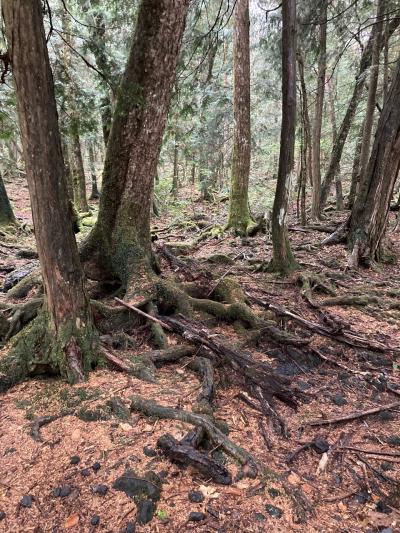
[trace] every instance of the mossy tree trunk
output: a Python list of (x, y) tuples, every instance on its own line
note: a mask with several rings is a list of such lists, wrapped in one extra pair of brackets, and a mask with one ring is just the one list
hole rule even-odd
[(400, 58), (399, 58), (396, 72), (378, 123), (376, 134), (364, 181), (364, 186), (360, 188), (351, 214), (348, 238), (348, 244), (352, 252), (352, 265), (357, 266), (359, 261), (368, 261), (380, 258), (381, 245), (387, 226), (390, 204), (400, 165)]
[(113, 275), (119, 278), (127, 290), (127, 298), (131, 300), (146, 291), (146, 286), (152, 282), (152, 257), (150, 227), (150, 216), (152, 205), (152, 192), (168, 111), (188, 8), (190, 0), (142, 0), (139, 9), (134, 37), (127, 65), (118, 92), (112, 126), (107, 146), (98, 219), (82, 250), (82, 255), (92, 275)]
[(311, 212), (311, 218), (315, 220), (319, 220), (321, 216), (321, 207), (320, 203), (321, 189), (321, 136), (323, 115), (325, 88), (325, 82), (327, 55), (326, 44), (327, 46), (327, 14), (328, 0), (320, 0), (318, 8), (318, 16), (319, 20), (318, 31), (318, 71), (317, 86), (312, 136), (312, 164), (313, 190)]
[(86, 183), (85, 171), (84, 166), (80, 138), (78, 131), (73, 131), (72, 134), (73, 162), (73, 173), (74, 195), (75, 206), (78, 212), (88, 212), (89, 208), (87, 200)]
[(97, 177), (95, 161), (95, 155), (94, 151), (93, 142), (94, 141), (90, 140), (88, 146), (88, 150), (90, 166), (91, 178), (91, 185), (92, 183), (90, 199), (92, 200), (94, 199), (98, 199), (100, 196), (97, 183)]
[[(19, 348), (28, 346), (24, 355), (34, 361), (36, 356), (39, 362), (34, 365), (48, 365), (59, 371), (72, 382), (84, 380), (85, 371), (90, 367), (92, 356), (93, 329), (89, 303), (84, 287), (84, 280), (73, 230), (61, 144), (53, 81), (46, 43), (42, 17), (42, 3), (38, 0), (2, 0), (2, 10), (15, 84), (22, 143), (31, 202), (36, 241), (45, 291), (45, 309), (36, 325), (29, 330), (32, 335), (30, 346), (26, 333), (19, 340)], [(38, 354), (33, 341), (40, 340), (41, 344)]]
[(237, 0), (235, 7), (234, 46), (234, 139), (233, 146), (229, 212), (227, 227), (241, 234), (246, 234), (251, 221), (249, 210), (248, 191), (250, 167), (251, 147), (250, 100), (250, 35), (249, 0)]
[(7, 193), (1, 173), (0, 174), (0, 226), (5, 226), (10, 225), (15, 223), (15, 219), (12, 207), (8, 197)]
[(284, 274), (289, 272), (297, 266), (290, 246), (286, 221), (289, 195), (293, 176), (296, 116), (296, 0), (283, 0), (282, 7), (282, 17), (283, 21), (282, 34), (282, 122), (278, 177), (272, 215), (272, 230), (273, 254), (271, 269)]

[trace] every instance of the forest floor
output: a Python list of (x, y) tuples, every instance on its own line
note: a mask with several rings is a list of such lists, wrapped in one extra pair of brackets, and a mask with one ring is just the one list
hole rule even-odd
[[(55, 378), (38, 378), (22, 383), (0, 397), (0, 511), (6, 514), (0, 522), (1, 532), (129, 532), (128, 522), (135, 522), (136, 504), (125, 494), (112, 486), (128, 467), (139, 477), (149, 470), (161, 475), (163, 482), (155, 516), (149, 524), (135, 527), (137, 532), (344, 532), (400, 532), (400, 373), (397, 360), (400, 343), (400, 263), (354, 272), (347, 269), (347, 250), (342, 246), (314, 247), (327, 235), (318, 231), (301, 231), (293, 218), (289, 235), (303, 273), (323, 274), (339, 297), (373, 295), (369, 300), (341, 299), (340, 305), (318, 306), (332, 296), (314, 290), (311, 305), (299, 282), (299, 271), (284, 279), (272, 274), (255, 272), (253, 262), (271, 258), (271, 240), (264, 235), (244, 239), (227, 234), (200, 242), (185, 259), (212, 272), (215, 284), (222, 276), (234, 277), (249, 294), (321, 325), (321, 309), (345, 324), (348, 330), (386, 349), (378, 350), (354, 348), (315, 333), (302, 357), (294, 357), (283, 347), (278, 347), (265, 338), (249, 350), (255, 359), (270, 362), (278, 373), (289, 377), (306, 395), (296, 411), (278, 401), (274, 406), (289, 428), (288, 439), (278, 435), (263, 416), (239, 398), (245, 391), (239, 380), (228, 380), (218, 371), (214, 416), (229, 424), (229, 437), (283, 477), (272, 482), (238, 476), (239, 468), (227, 455), (218, 455), (233, 476), (232, 485), (217, 485), (191, 468), (184, 469), (155, 453), (157, 438), (168, 432), (179, 440), (191, 427), (179, 421), (150, 419), (136, 413), (128, 417), (111, 413), (105, 406), (116, 395), (127, 408), (134, 393), (162, 404), (191, 411), (200, 387), (199, 378), (180, 361), (157, 369), (157, 383), (146, 383), (130, 375), (104, 368), (92, 372), (86, 384), (70, 386)], [(159, 242), (190, 242), (203, 231), (196, 224), (200, 219), (205, 226), (225, 222), (226, 203), (204, 204), (187, 200), (179, 213), (154, 220)], [(283, 488), (282, 479), (301, 490), (315, 510), (306, 523), (297, 523), (292, 505)], [(0, 245), (1, 263), (19, 266), (31, 260), (15, 258), (17, 247), (33, 247), (33, 235), (21, 233), (14, 249)], [(236, 343), (240, 337), (236, 327), (210, 318), (205, 324), (217, 335)], [(10, 191), (17, 215), (29, 222), (27, 191), (22, 187)], [(152, 349), (147, 326), (135, 332), (133, 354)], [(36, 431), (34, 424), (37, 417), (68, 413)], [(281, 324), (294, 333), (306, 336), (298, 321), (282, 319)], [(355, 419), (324, 425), (310, 425), (310, 421), (324, 421), (354, 414)], [(389, 233), (395, 254), (400, 257), (400, 233)], [(333, 225), (343, 219), (345, 214), (332, 211), (325, 224)], [(198, 504), (189, 500), (189, 491), (201, 491), (205, 499)], [(177, 274), (163, 261), (162, 276), (169, 277)], [(204, 512), (201, 522), (189, 521), (190, 512)], [(305, 444), (314, 442), (289, 461), (288, 456)], [(223, 254), (234, 260), (216, 262), (215, 254)], [(177, 336), (170, 334), (170, 344), (182, 342)], [(374, 414), (360, 414), (373, 407), (381, 410)], [(95, 514), (99, 516), (99, 525), (90, 525)], [(56, 488), (68, 487), (63, 497)]]

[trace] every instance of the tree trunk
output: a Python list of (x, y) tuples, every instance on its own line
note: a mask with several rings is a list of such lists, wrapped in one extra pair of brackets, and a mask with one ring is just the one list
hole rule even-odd
[[(328, 89), (329, 111), (331, 120), (332, 130), (332, 139), (334, 145), (337, 138), (337, 127), (335, 107), (335, 99), (334, 92), (332, 84), (332, 79), (328, 83)], [(340, 175), (340, 164), (338, 167), (338, 171), (335, 177), (336, 199), (336, 209), (341, 212), (344, 208), (344, 205), (342, 183)]]
[(362, 123), (357, 139), (353, 163), (351, 182), (350, 190), (348, 200), (348, 208), (351, 210), (353, 207), (357, 192), (358, 185), (360, 173), (360, 159), (364, 127), (364, 123)]
[(311, 213), (311, 218), (315, 220), (319, 220), (321, 216), (320, 195), (321, 197), (321, 136), (323, 113), (325, 86), (326, 64), (327, 56), (326, 52), (327, 30), (327, 12), (328, 0), (320, 0), (318, 12), (319, 22), (318, 57), (318, 72), (317, 87), (312, 137), (313, 138), (312, 147), (312, 163), (313, 191)]
[(97, 178), (95, 162), (95, 157), (93, 145), (93, 141), (90, 140), (89, 143), (88, 148), (89, 160), (90, 164), (91, 180), (92, 185), (90, 198), (91, 200), (98, 199), (100, 196), (97, 183)]
[(304, 75), (304, 59), (301, 51), (299, 51), (297, 55), (298, 66), (302, 97), (302, 114), (304, 126), (304, 146), (306, 151), (305, 156), (305, 166), (306, 180), (305, 187), (307, 183), (307, 177), (311, 186), (313, 185), (312, 166), (312, 143), (311, 126), (309, 114), (308, 95)]
[(234, 134), (229, 214), (227, 226), (240, 234), (246, 234), (251, 221), (248, 204), (248, 191), (250, 167), (251, 147), (250, 100), (250, 35), (249, 0), (237, 0), (235, 7), (234, 48)]
[(297, 266), (290, 247), (286, 222), (289, 196), (293, 174), (295, 138), (296, 111), (296, 0), (283, 0), (282, 7), (282, 17), (283, 21), (282, 34), (282, 120), (279, 165), (277, 184), (272, 215), (272, 230), (273, 254), (271, 269), (283, 273), (291, 272)]
[(380, 255), (382, 239), (385, 233), (388, 220), (389, 209), (395, 183), (400, 165), (400, 58), (394, 78), (379, 120), (372, 150), (366, 172), (365, 186), (361, 188), (357, 197), (351, 214), (348, 241), (349, 246), (352, 251), (351, 266), (357, 266), (360, 260), (368, 261), (379, 259)]
[(385, 0), (379, 0), (377, 8), (377, 21), (373, 29), (373, 35), (374, 39), (373, 43), (372, 60), (369, 82), (367, 106), (364, 122), (363, 136), (361, 148), (360, 161), (360, 173), (359, 188), (365, 187), (366, 171), (370, 149), (372, 131), (376, 101), (376, 97), (379, 73), (380, 54), (382, 47), (382, 37), (384, 8)]
[(92, 275), (113, 275), (119, 278), (127, 290), (127, 298), (133, 301), (144, 293), (153, 280), (150, 223), (153, 185), (175, 77), (177, 63), (189, 4), (189, 0), (142, 0), (138, 13), (136, 29), (130, 54), (117, 96), (114, 118), (107, 147), (98, 220), (82, 250), (83, 259), (91, 262), (87, 266)]
[[(329, 166), (324, 178), (321, 189), (321, 210), (325, 206), (331, 187), (337, 173), (345, 143), (352, 124), (359, 102), (360, 102), (366, 79), (365, 73), (370, 68), (372, 61), (372, 52), (374, 39), (373, 30), (367, 44), (363, 51), (353, 93), (338, 133), (337, 140), (332, 149)], [(389, 38), (400, 24), (400, 17), (394, 17), (390, 24), (388, 31)]]
[(173, 177), (171, 193), (172, 193), (174, 199), (176, 199), (178, 195), (179, 183), (179, 149), (178, 136), (176, 131), (175, 130), (174, 143), (174, 147), (173, 170)]
[(73, 156), (73, 172), (74, 194), (75, 205), (78, 212), (89, 212), (89, 207), (87, 201), (85, 172), (84, 167), (81, 146), (79, 134), (75, 130), (72, 134)]
[(10, 225), (15, 223), (15, 219), (12, 207), (8, 197), (1, 173), (0, 174), (0, 226), (5, 226)]
[(83, 381), (84, 371), (90, 369), (94, 337), (89, 302), (84, 289), (84, 279), (72, 226), (72, 220), (66, 182), (52, 75), (49, 62), (42, 17), (42, 3), (38, 0), (3, 0), (2, 9), (16, 89), (17, 103), (23, 149), (39, 258), (41, 266), (46, 298), (45, 312), (47, 331), (41, 330), (41, 335), (35, 340), (47, 338), (47, 345), (36, 354), (37, 346), (31, 341), (31, 346), (27, 342), (27, 335), (20, 338), (22, 353), (33, 361), (37, 357), (41, 362), (59, 371), (72, 382)]

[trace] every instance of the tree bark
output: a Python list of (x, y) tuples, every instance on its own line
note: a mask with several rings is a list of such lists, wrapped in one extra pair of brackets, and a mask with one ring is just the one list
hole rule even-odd
[(351, 183), (348, 200), (348, 208), (351, 210), (353, 207), (357, 192), (358, 185), (359, 181), (360, 171), (360, 159), (364, 126), (363, 122), (358, 133), (357, 139), (354, 156), (352, 172)]
[(86, 180), (79, 134), (75, 130), (72, 134), (73, 160), (73, 173), (74, 195), (75, 206), (78, 212), (89, 212), (89, 207), (87, 201), (86, 184)]
[(15, 219), (12, 207), (8, 197), (7, 193), (1, 173), (0, 174), (0, 226), (5, 226), (10, 225), (15, 223)]
[(36, 355), (72, 382), (84, 380), (84, 371), (90, 369), (94, 337), (89, 302), (84, 289), (84, 279), (74, 235), (63, 160), (53, 81), (46, 44), (42, 15), (42, 5), (40, 0), (3, 0), (2, 9), (16, 89), (17, 103), (23, 149), (39, 258), (41, 266), (46, 298), (45, 312), (47, 331), (41, 332), (40, 340), (47, 335), (47, 346), (35, 355), (38, 346), (26, 344), (26, 337), (21, 337), (22, 349), (34, 360)]
[(296, 0), (283, 0), (282, 7), (283, 24), (282, 31), (282, 120), (279, 165), (277, 184), (272, 215), (272, 228), (273, 256), (271, 266), (271, 270), (287, 273), (297, 267), (296, 263), (290, 247), (286, 221), (289, 195), (293, 176), (296, 116)]
[[(179, 146), (177, 130), (175, 131), (174, 140), (174, 149), (173, 172), (173, 177), (171, 193), (172, 193), (174, 199), (176, 199), (178, 195), (179, 183)], [(177, 125), (174, 126), (177, 129)]]
[(357, 197), (351, 214), (348, 238), (348, 245), (352, 251), (351, 266), (357, 266), (360, 260), (368, 261), (380, 258), (381, 244), (385, 233), (388, 220), (390, 204), (400, 165), (400, 60), (399, 58), (396, 72), (382, 112), (378, 124), (372, 151), (366, 171), (365, 186), (361, 188)]
[[(328, 84), (328, 89), (329, 111), (332, 128), (332, 141), (334, 145), (337, 138), (337, 127), (335, 105), (335, 101), (334, 90), (332, 84), (332, 80), (330, 80)], [(340, 175), (340, 164), (338, 167), (338, 171), (335, 177), (336, 201), (336, 209), (341, 212), (344, 208), (344, 205), (342, 183)]]
[(313, 185), (312, 166), (312, 142), (311, 126), (309, 114), (308, 96), (304, 73), (304, 60), (302, 52), (299, 50), (297, 54), (297, 58), (302, 97), (302, 107), (303, 111), (302, 114), (304, 125), (304, 144), (306, 151), (305, 156), (306, 186), (307, 178), (311, 186)]
[(90, 198), (91, 200), (96, 199), (98, 199), (100, 196), (97, 183), (97, 178), (95, 162), (95, 157), (93, 145), (93, 141), (91, 139), (89, 142), (88, 148), (89, 160), (90, 164), (91, 180), (92, 185)]
[[(345, 143), (353, 121), (358, 105), (360, 101), (365, 84), (365, 74), (368, 68), (370, 68), (372, 61), (372, 53), (374, 38), (372, 31), (370, 37), (361, 57), (360, 64), (352, 96), (349, 103), (348, 107), (338, 132), (337, 140), (332, 150), (329, 166), (324, 178), (321, 189), (321, 210), (325, 206), (331, 187), (337, 173)], [(400, 24), (400, 17), (394, 17), (390, 24), (388, 31), (389, 38)]]
[(114, 116), (106, 153), (98, 220), (82, 250), (82, 256), (93, 275), (115, 275), (127, 289), (127, 297), (132, 300), (144, 293), (153, 280), (150, 220), (153, 187), (176, 69), (189, 4), (189, 0), (142, 0), (139, 9), (135, 33), (127, 65), (118, 92)]
[(321, 216), (321, 207), (320, 203), (321, 191), (321, 136), (325, 88), (326, 63), (327, 59), (326, 47), (327, 37), (327, 14), (328, 0), (320, 0), (318, 12), (319, 19), (318, 58), (318, 73), (316, 97), (312, 136), (312, 163), (313, 191), (311, 213), (311, 218), (315, 220), (319, 220)]
[(234, 136), (232, 162), (229, 213), (227, 227), (241, 234), (246, 234), (252, 220), (249, 212), (248, 191), (250, 167), (251, 149), (250, 98), (250, 33), (249, 0), (238, 0), (235, 7), (234, 46)]

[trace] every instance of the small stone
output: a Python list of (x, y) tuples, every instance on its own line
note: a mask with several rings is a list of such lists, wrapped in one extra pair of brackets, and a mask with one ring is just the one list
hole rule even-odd
[(114, 489), (124, 492), (133, 499), (143, 497), (143, 494), (154, 501), (158, 501), (160, 498), (160, 489), (161, 481), (159, 485), (155, 479), (150, 480), (138, 477), (133, 470), (127, 469), (123, 475), (116, 479), (113, 485)]
[(70, 459), (70, 464), (75, 465), (79, 463), (81, 459), (80, 458), (79, 456), (72, 456)]
[(275, 498), (279, 496), (280, 494), (279, 490), (278, 490), (274, 488), (269, 488), (268, 491), (269, 495), (273, 498)]
[(305, 391), (311, 388), (312, 386), (307, 382), (302, 380), (298, 380), (297, 383), (298, 388), (303, 391)]
[(92, 466), (93, 471), (96, 472), (100, 470), (101, 466), (99, 462), (95, 462)]
[(54, 497), (60, 497), (61, 491), (61, 487), (58, 487), (54, 489), (52, 493)]
[(201, 512), (190, 512), (188, 519), (189, 521), (198, 522), (205, 520), (206, 516), (205, 513)]
[(4, 511), (0, 511), (0, 521), (4, 520), (6, 517), (6, 513)]
[(95, 515), (91, 518), (91, 522), (90, 522), (92, 526), (97, 526), (100, 522), (100, 516), (96, 515)]
[(80, 472), (83, 477), (87, 477), (90, 476), (90, 470), (89, 468), (85, 468), (80, 471), (82, 472)]
[(158, 473), (158, 477), (162, 480), (165, 480), (168, 476), (168, 472), (167, 470), (163, 470)]
[(128, 522), (128, 523), (125, 529), (124, 533), (135, 533), (136, 530), (136, 526), (134, 522)]
[(395, 417), (393, 413), (389, 411), (381, 411), (378, 415), (379, 420), (384, 422), (391, 421), (395, 419)]
[(392, 464), (387, 462), (382, 462), (380, 465), (380, 466), (383, 471), (387, 471), (394, 470), (394, 468)]
[(348, 402), (346, 398), (343, 395), (337, 394), (333, 395), (330, 398), (332, 402), (333, 403), (338, 406), (342, 406), (347, 404)]
[(71, 487), (67, 485), (59, 487), (58, 487), (53, 490), (53, 496), (62, 498), (66, 497), (70, 495), (72, 491)]
[(30, 508), (32, 505), (33, 501), (33, 497), (30, 495), (24, 495), (21, 500), (20, 503), (21, 506), (26, 508)]
[(269, 515), (275, 518), (281, 518), (283, 515), (283, 510), (271, 504), (267, 504), (265, 507)]
[(200, 503), (204, 501), (204, 496), (202, 492), (200, 491), (190, 491), (188, 494), (188, 500), (194, 503)]
[(392, 512), (392, 509), (385, 504), (382, 500), (381, 500), (377, 502), (376, 507), (376, 511), (380, 513), (389, 514)]
[(389, 527), (384, 527), (386, 528), (380, 529), (380, 533), (393, 533), (393, 529)]
[(312, 443), (312, 445), (314, 449), (317, 453), (322, 454), (328, 451), (330, 447), (329, 443), (324, 439), (320, 437), (316, 437)]
[(254, 515), (256, 520), (261, 522), (266, 520), (265, 514), (264, 516), (262, 513), (255, 513), (255, 515)]
[(362, 505), (366, 503), (369, 499), (369, 495), (367, 491), (365, 490), (361, 490), (361, 491), (357, 493), (354, 497), (354, 501), (357, 503)]
[(400, 436), (394, 435), (387, 438), (387, 443), (392, 446), (400, 446)]
[(99, 484), (99, 485), (94, 486), (92, 490), (93, 490), (93, 493), (101, 495), (101, 496), (105, 496), (107, 494), (108, 490), (108, 486), (103, 484)]
[(143, 453), (148, 457), (155, 457), (157, 456), (157, 452), (153, 448), (145, 446), (143, 449)]
[(156, 508), (155, 503), (151, 500), (141, 500), (138, 505), (138, 509), (137, 520), (139, 524), (146, 524), (151, 521), (154, 515)]

